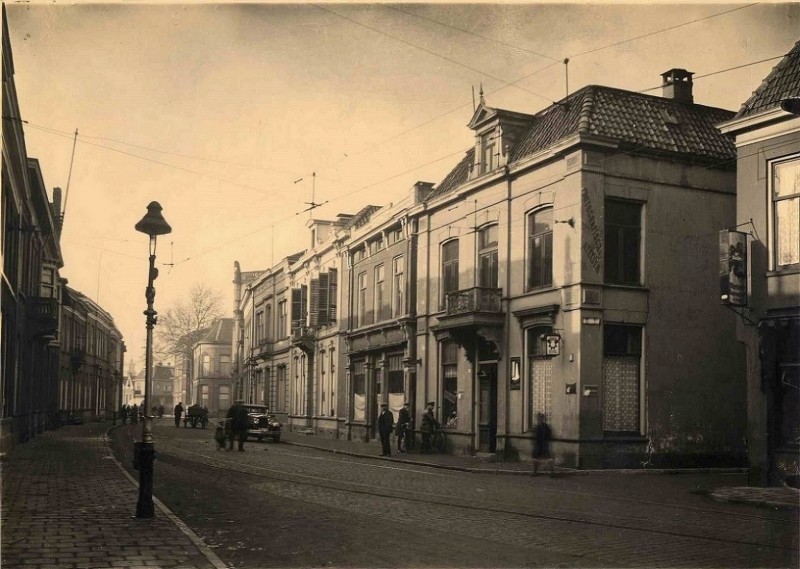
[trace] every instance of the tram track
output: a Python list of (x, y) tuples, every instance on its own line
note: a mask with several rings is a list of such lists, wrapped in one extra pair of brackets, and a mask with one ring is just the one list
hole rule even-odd
[[(268, 480), (359, 495), (455, 508), (494, 515), (518, 516), (538, 520), (636, 532), (645, 534), (697, 540), (713, 543), (770, 549), (776, 551), (794, 551), (794, 547), (772, 544), (761, 541), (720, 537), (662, 528), (648, 528), (632, 524), (593, 519), (578, 515), (568, 515), (538, 512), (524, 506), (492, 500), (471, 500), (440, 492), (395, 490), (376, 484), (353, 481), (334, 480), (325, 476), (282, 470), (235, 459), (228, 454), (223, 461), (213, 454), (193, 453), (176, 448), (170, 453), (162, 448), (161, 452), (188, 462), (223, 471), (249, 474)], [(727, 512), (719, 510), (710, 510), (682, 505), (657, 503), (644, 500), (629, 499), (563, 490), (554, 490), (606, 500), (633, 502), (698, 513), (730, 515), (737, 518), (764, 522), (797, 525), (796, 520), (745, 514), (741, 512)], [(390, 467), (407, 472), (417, 472), (410, 469)]]

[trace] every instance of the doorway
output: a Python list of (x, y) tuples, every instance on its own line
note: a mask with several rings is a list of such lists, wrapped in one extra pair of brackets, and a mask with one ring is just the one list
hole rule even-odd
[(478, 381), (479, 390), (478, 395), (478, 451), (492, 453), (496, 452), (497, 430), (497, 362), (479, 364)]

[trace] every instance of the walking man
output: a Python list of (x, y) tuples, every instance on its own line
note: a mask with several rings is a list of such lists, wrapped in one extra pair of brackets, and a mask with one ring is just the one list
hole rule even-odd
[(427, 407), (422, 417), (421, 429), (422, 441), (421, 453), (425, 453), (431, 450), (431, 436), (435, 430), (439, 425), (434, 413), (435, 402), (432, 401), (427, 403)]
[[(405, 438), (407, 425), (410, 423), (410, 413), (408, 407), (409, 406), (408, 402), (404, 402), (403, 406), (399, 412), (395, 433), (397, 438), (397, 453), (404, 452), (404, 447), (403, 442)], [(405, 451), (408, 450), (406, 446)]]
[(134, 403), (131, 409), (131, 424), (138, 424), (139, 409), (138, 404)]
[(380, 404), (381, 412), (378, 418), (378, 427), (382, 448), (382, 452), (381, 456), (390, 456), (390, 440), (394, 419), (393, 414), (389, 411), (387, 403)]
[(536, 413), (537, 424), (534, 430), (533, 463), (533, 475), (537, 475), (540, 461), (548, 461), (550, 468), (550, 476), (554, 476), (554, 459), (551, 452), (550, 446), (550, 442), (552, 438), (552, 430), (545, 420), (545, 415), (542, 413)]
[(182, 415), (183, 415), (184, 409), (180, 401), (174, 408), (174, 415), (175, 427), (179, 427)]
[(244, 451), (244, 443), (247, 437), (248, 419), (248, 415), (247, 411), (243, 405), (244, 400), (236, 400), (234, 404), (229, 409), (226, 416), (229, 424), (229, 442), (228, 451), (232, 451), (234, 439), (238, 440), (238, 451)]
[(120, 408), (120, 416), (123, 425), (127, 425), (128, 411), (126, 405), (122, 405)]

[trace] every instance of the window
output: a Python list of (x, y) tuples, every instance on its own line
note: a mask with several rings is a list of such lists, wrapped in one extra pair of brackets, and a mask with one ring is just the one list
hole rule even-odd
[(329, 387), (330, 395), (329, 400), (330, 416), (336, 416), (335, 403), (336, 379), (336, 352), (334, 348), (330, 349), (329, 362), (329, 368), (330, 372), (329, 377)]
[(263, 333), (262, 329), (263, 325), (263, 311), (258, 311), (255, 316), (255, 325), (254, 332), (253, 336), (255, 345), (259, 345), (263, 337)]
[(265, 308), (264, 329), (264, 339), (268, 341), (272, 341), (272, 306), (268, 304)]
[(201, 377), (207, 377), (211, 372), (210, 355), (204, 354), (202, 356), (201, 373)]
[(230, 355), (219, 355), (219, 377), (229, 377), (231, 373), (230, 360)]
[(366, 400), (365, 385), (366, 381), (365, 372), (365, 365), (364, 361), (353, 362), (353, 421), (365, 422)]
[(487, 227), (480, 229), (478, 233), (478, 285), (481, 287), (494, 288), (498, 287), (498, 225), (492, 225)]
[(388, 311), (385, 302), (385, 266), (382, 264), (375, 267), (374, 292), (374, 310), (376, 317), (376, 321), (381, 321), (388, 318)]
[(539, 326), (527, 330), (527, 350), (530, 393), (530, 401), (528, 419), (528, 425), (532, 428), (536, 423), (536, 413), (543, 413), (548, 423), (552, 418), (552, 398), (553, 358), (546, 355), (546, 342), (545, 337), (552, 332), (552, 328), (548, 326)]
[(306, 325), (306, 321), (308, 301), (308, 286), (302, 284), (300, 288), (292, 289), (291, 324), (292, 328), (298, 328)]
[(357, 319), (356, 326), (361, 326), (366, 324), (366, 290), (367, 284), (365, 272), (358, 275), (358, 282), (356, 304), (356, 317)]
[(549, 208), (528, 214), (528, 290), (552, 286), (553, 282), (552, 273), (553, 255), (552, 251), (553, 245), (553, 208)]
[(209, 396), (210, 389), (209, 385), (202, 385), (200, 393), (200, 399), (197, 403), (201, 406), (208, 406), (210, 397)]
[(392, 317), (397, 317), (401, 316), (405, 313), (404, 292), (404, 257), (400, 256), (393, 259), (392, 264)]
[(283, 338), (287, 336), (287, 300), (283, 299), (278, 304), (278, 319), (277, 334), (278, 338)]
[(44, 266), (42, 268), (41, 278), (40, 295), (47, 298), (56, 298), (57, 296), (56, 290), (55, 273), (54, 267)]
[(338, 282), (338, 270), (332, 267), (328, 272), (328, 321), (331, 323), (335, 323), (337, 319)]
[(483, 137), (482, 152), (482, 173), (487, 173), (495, 169), (498, 164), (498, 160), (497, 146), (494, 141), (495, 139), (493, 131), (492, 133), (488, 134)]
[(641, 256), (640, 252), (641, 238), (641, 223), (642, 205), (638, 203), (620, 200), (608, 199), (605, 204), (605, 282), (612, 284), (639, 285), (641, 278), (640, 274)]
[(459, 287), (459, 240), (453, 240), (446, 243), (442, 246), (442, 300), (443, 306), (446, 301), (446, 297), (447, 293), (457, 291)]
[(220, 385), (218, 389), (219, 406), (219, 410), (226, 410), (230, 407), (231, 403), (231, 389), (229, 385)]
[(458, 377), (457, 371), (458, 353), (458, 346), (455, 342), (449, 341), (445, 341), (441, 345), (442, 385), (443, 385), (442, 414), (441, 418), (443, 423), (457, 411), (457, 399)]
[(642, 339), (642, 327), (634, 326), (609, 324), (604, 327), (604, 352), (602, 368), (603, 386), (602, 396), (603, 402), (603, 432), (639, 434), (640, 429), (640, 370)]
[(318, 411), (319, 415), (324, 416), (326, 415), (328, 384), (328, 375), (326, 372), (325, 350), (320, 350), (317, 362), (318, 367), (319, 365), (319, 375), (320, 379), (319, 384), (319, 394)]
[(277, 385), (277, 398), (275, 407), (275, 411), (285, 412), (286, 410), (287, 391), (286, 372), (286, 365), (282, 365), (277, 367), (277, 375), (276, 379)]
[(389, 409), (396, 417), (405, 402), (404, 375), (402, 363), (403, 354), (393, 354), (388, 356), (387, 389)]
[(773, 163), (772, 168), (772, 208), (771, 215), (773, 222), (774, 268), (778, 269), (800, 264), (800, 156), (792, 159)]

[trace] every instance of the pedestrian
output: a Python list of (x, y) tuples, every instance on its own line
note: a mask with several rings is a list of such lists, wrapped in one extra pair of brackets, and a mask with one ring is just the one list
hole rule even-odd
[(409, 403), (405, 401), (398, 414), (398, 418), (395, 432), (397, 439), (397, 452), (399, 453), (408, 451), (407, 445), (403, 444), (405, 437), (407, 428), (410, 421)]
[(131, 423), (134, 424), (138, 424), (138, 418), (139, 408), (138, 406), (135, 402), (131, 408)]
[(184, 409), (183, 410), (182, 402), (179, 402), (174, 408), (174, 417), (175, 427), (179, 427), (180, 425), (181, 417), (183, 413)]
[(227, 435), (225, 428), (226, 420), (222, 420), (217, 423), (215, 431), (214, 438), (217, 444), (217, 450), (224, 450), (226, 445)]
[(378, 418), (378, 427), (382, 448), (382, 452), (381, 456), (391, 456), (390, 439), (394, 420), (394, 416), (388, 408), (387, 403), (380, 404), (381, 412)]
[(229, 421), (229, 442), (228, 451), (232, 451), (234, 439), (238, 440), (238, 451), (244, 451), (244, 443), (247, 437), (247, 433), (249, 417), (247, 411), (243, 405), (244, 400), (236, 400), (234, 404), (229, 409), (226, 416)]
[(165, 409), (163, 404), (160, 404), (158, 407), (158, 417), (161, 418), (163, 417)]
[(542, 413), (536, 413), (537, 423), (534, 430), (533, 443), (533, 475), (537, 474), (539, 467), (540, 461), (548, 461), (550, 468), (550, 476), (554, 476), (554, 459), (551, 451), (550, 444), (552, 437), (552, 430), (545, 420), (545, 415)]
[(438, 427), (439, 429), (439, 424), (434, 413), (435, 402), (429, 401), (422, 417), (421, 429), (422, 441), (421, 453), (425, 453), (431, 450), (431, 436)]
[(127, 423), (128, 414), (128, 410), (126, 405), (122, 405), (120, 408), (120, 416), (123, 425), (126, 425)]

